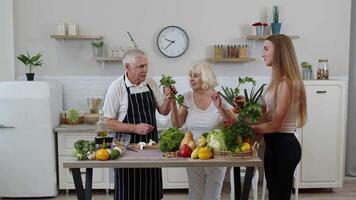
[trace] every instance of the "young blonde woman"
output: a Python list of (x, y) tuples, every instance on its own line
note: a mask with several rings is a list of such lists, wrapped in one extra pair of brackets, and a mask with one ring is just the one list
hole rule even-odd
[[(193, 90), (184, 94), (184, 105), (188, 107), (180, 106), (178, 109), (175, 101), (171, 101), (171, 114), (172, 126), (180, 128), (185, 124), (187, 129), (192, 131), (194, 139), (196, 142), (203, 132), (208, 132), (219, 125), (224, 120), (232, 119), (234, 116), (233, 109), (224, 99), (220, 98), (218, 92), (213, 88), (217, 86), (216, 78), (211, 66), (208, 64), (200, 64), (193, 67), (193, 68), (189, 73), (189, 78), (191, 89)], [(197, 167), (193, 168), (187, 168), (189, 187), (189, 200), (216, 200), (220, 199), (221, 191), (226, 170), (226, 167)]]
[(266, 107), (266, 111), (265, 116), (268, 121), (252, 126), (252, 128), (256, 134), (263, 135), (266, 145), (264, 163), (265, 173), (270, 200), (286, 200), (290, 199), (292, 188), (294, 171), (301, 158), (301, 148), (299, 143), (294, 134), (296, 127), (300, 127), (304, 125), (306, 121), (306, 98), (304, 86), (298, 67), (298, 63), (293, 45), (289, 37), (282, 35), (274, 35), (267, 38), (264, 43), (263, 52), (263, 56), (266, 66), (272, 67), (272, 77), (271, 82), (264, 95), (264, 103)]

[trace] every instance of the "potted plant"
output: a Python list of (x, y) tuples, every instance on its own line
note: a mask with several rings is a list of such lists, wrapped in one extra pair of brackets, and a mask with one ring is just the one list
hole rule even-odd
[(95, 39), (97, 40), (93, 40), (91, 44), (92, 44), (93, 50), (93, 56), (96, 57), (101, 57), (103, 54), (103, 48), (104, 44), (103, 40), (99, 39)]
[(273, 6), (272, 11), (272, 19), (271, 24), (272, 34), (275, 35), (280, 34), (281, 27), (281, 23), (279, 21), (279, 10), (278, 6)]
[(303, 81), (304, 80), (311, 80), (313, 76), (312, 69), (312, 65), (307, 62), (301, 62), (302, 72)]
[(267, 23), (259, 22), (257, 22), (251, 25), (254, 26), (256, 29), (256, 35), (265, 35), (265, 28), (267, 25)]
[(34, 73), (32, 72), (35, 67), (42, 66), (42, 64), (43, 64), (41, 59), (42, 55), (41, 53), (37, 53), (36, 55), (32, 56), (30, 55), (28, 51), (27, 50), (27, 54), (21, 54), (17, 57), (25, 66), (29, 67), (29, 73), (26, 73), (27, 80), (29, 81), (33, 81), (34, 79)]

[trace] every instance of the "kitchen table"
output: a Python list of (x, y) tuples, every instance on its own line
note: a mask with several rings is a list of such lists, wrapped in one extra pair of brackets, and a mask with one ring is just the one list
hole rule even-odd
[[(224, 159), (213, 159), (205, 160), (185, 158), (166, 158), (162, 157), (162, 153), (157, 149), (146, 149), (135, 152), (136, 151), (127, 151), (117, 159), (113, 160), (103, 161), (91, 160), (79, 161), (74, 158), (63, 161), (63, 168), (69, 168), (72, 172), (78, 200), (91, 200), (92, 196), (92, 180), (93, 168), (114, 168), (115, 176), (115, 190), (114, 199), (117, 200), (118, 184), (118, 172), (117, 168), (146, 168), (191, 167), (233, 167), (234, 171), (235, 195), (235, 199), (240, 200), (248, 200), (253, 175), (255, 168), (262, 166), (262, 162), (260, 158), (256, 156), (250, 158), (236, 159), (232, 160)], [(245, 177), (242, 191), (241, 192), (240, 167), (246, 167)], [(84, 191), (81, 175), (80, 168), (86, 168), (85, 189)]]

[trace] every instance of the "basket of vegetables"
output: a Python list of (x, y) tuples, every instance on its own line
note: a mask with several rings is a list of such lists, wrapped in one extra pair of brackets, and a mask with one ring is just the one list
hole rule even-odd
[[(224, 93), (220, 93), (223, 98), (231, 105), (234, 107), (238, 114), (236, 120), (224, 122), (224, 126), (222, 129), (227, 150), (229, 153), (229, 159), (236, 159), (252, 157), (256, 154), (256, 148), (258, 144), (255, 140), (255, 136), (250, 126), (251, 124), (255, 123), (260, 119), (262, 115), (262, 111), (261, 96), (263, 92), (264, 86), (267, 84), (263, 84), (255, 91), (256, 81), (251, 77), (245, 77), (243, 78), (239, 77), (239, 82), (237, 88), (232, 88), (222, 87)], [(252, 85), (251, 90), (244, 89), (244, 95), (240, 95), (240, 86), (247, 83), (251, 83)]]

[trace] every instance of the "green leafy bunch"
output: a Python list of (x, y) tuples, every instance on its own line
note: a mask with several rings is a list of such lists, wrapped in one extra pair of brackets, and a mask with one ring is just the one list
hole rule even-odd
[(164, 131), (163, 132), (160, 138), (160, 145), (159, 145), (161, 153), (162, 152), (169, 152), (176, 151), (179, 149), (180, 145), (181, 142), (184, 137), (184, 133), (177, 128), (170, 128)]
[[(238, 82), (238, 86), (235, 88), (222, 87), (223, 91), (224, 94), (220, 93), (221, 96), (231, 105), (236, 109), (239, 111), (238, 122), (241, 123), (246, 123), (246, 121), (252, 122), (253, 123), (257, 121), (258, 119), (262, 114), (262, 106), (259, 102), (260, 99), (263, 92), (264, 86), (267, 84), (264, 84), (257, 89), (257, 92), (255, 89), (256, 85), (256, 81), (251, 77), (247, 76), (243, 78), (239, 77)], [(240, 102), (236, 99), (239, 97), (240, 93), (240, 87), (242, 84), (246, 84), (247, 83), (251, 83), (252, 85), (251, 91), (248, 93), (247, 89), (244, 89), (244, 99), (246, 99), (242, 102)]]
[(243, 138), (250, 138), (254, 139), (254, 135), (252, 130), (251, 127), (245, 124), (237, 123), (233, 123), (232, 125), (224, 127), (222, 130), (223, 130), (225, 143), (228, 151), (235, 152), (235, 151), (237, 147), (240, 148), (243, 142)]
[(83, 140), (77, 140), (74, 144), (74, 156), (79, 160), (87, 160), (88, 158), (88, 154), (89, 154), (95, 151), (95, 142), (91, 141)]
[(312, 69), (312, 65), (307, 62), (301, 62), (301, 64), (302, 68), (307, 69)]
[(93, 44), (91, 45), (97, 48), (103, 47), (104, 43), (103, 40), (93, 40), (91, 44)]
[(180, 94), (177, 94), (177, 91), (173, 89), (173, 87), (176, 82), (170, 75), (166, 75), (162, 74), (162, 76), (160, 80), (160, 87), (162, 86), (164, 87), (171, 88), (172, 91), (175, 99), (178, 104), (178, 105), (182, 106), (186, 108), (189, 108), (183, 104), (184, 102), (184, 96)]
[(68, 117), (67, 117), (69, 121), (69, 122), (74, 124), (75, 123), (79, 120), (79, 114), (77, 110), (73, 109), (69, 109), (68, 112)]
[(138, 47), (137, 43), (136, 42), (133, 38), (132, 34), (128, 31), (125, 33), (127, 33), (133, 46), (136, 48)]
[(24, 65), (29, 67), (29, 72), (32, 73), (32, 69), (35, 67), (40, 66), (43, 64), (41, 59), (42, 55), (41, 53), (38, 53), (33, 56), (30, 55), (28, 51), (27, 50), (27, 54), (21, 54), (17, 57)]
[(273, 23), (279, 23), (279, 10), (278, 6), (273, 6), (272, 10), (273, 18)]

